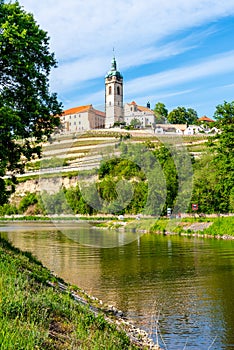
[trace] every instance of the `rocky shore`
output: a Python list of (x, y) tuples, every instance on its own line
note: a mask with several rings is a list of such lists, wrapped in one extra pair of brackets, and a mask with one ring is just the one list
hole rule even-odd
[(107, 322), (114, 324), (118, 330), (124, 331), (127, 335), (132, 343), (141, 349), (162, 350), (159, 345), (154, 343), (147, 332), (135, 326), (132, 321), (126, 318), (123, 311), (119, 310), (112, 305), (105, 305), (102, 300), (100, 300), (97, 298), (88, 294), (83, 290), (76, 291), (71, 289), (69, 285), (59, 282), (52, 282), (48, 281), (47, 284), (57, 290), (61, 292), (69, 293), (72, 298), (80, 304), (88, 306), (91, 311), (97, 316), (102, 312)]

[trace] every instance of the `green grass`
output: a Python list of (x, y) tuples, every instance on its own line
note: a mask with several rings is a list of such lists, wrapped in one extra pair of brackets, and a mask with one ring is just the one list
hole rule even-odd
[(202, 229), (204, 230), (200, 230), (196, 231), (196, 234), (207, 235), (216, 237), (217, 236), (234, 236), (234, 216), (229, 216), (231, 217), (217, 217), (213, 218), (209, 217), (199, 218), (185, 218), (181, 221), (179, 221), (177, 226), (175, 228), (175, 232), (180, 234), (183, 233), (192, 234), (195, 232), (191, 229), (186, 229), (186, 228), (189, 224), (200, 223), (207, 223), (211, 222), (212, 224), (207, 228)]
[(33, 349), (55, 349), (59, 350), (80, 349), (84, 350), (89, 349), (111, 349), (115, 350), (124, 349), (137, 349), (135, 345), (131, 345), (126, 333), (118, 331), (114, 325), (106, 321), (102, 313), (95, 316), (88, 308), (74, 301), (68, 292), (62, 293), (47, 285), (46, 281), (52, 281), (56, 282), (56, 278), (51, 275), (50, 271), (45, 268), (29, 253), (23, 253), (10, 245), (7, 241), (0, 239), (0, 346), (1, 350), (17, 349), (18, 350)]
[(186, 142), (191, 142), (202, 141), (207, 142), (210, 136), (210, 135), (205, 134), (203, 135), (186, 135), (182, 136), (183, 142), (188, 143)]
[(159, 231), (162, 232), (164, 231), (168, 223), (168, 221), (167, 219), (159, 218), (142, 218), (139, 220), (131, 220), (127, 223), (126, 228), (127, 229), (132, 230), (145, 231), (154, 233)]
[(144, 219), (131, 221), (126, 225), (126, 229), (132, 229), (140, 231), (144, 230), (151, 233), (155, 233), (159, 232), (163, 233), (166, 231), (172, 232), (180, 234), (184, 233), (191, 234), (195, 232), (190, 229), (186, 229), (190, 224), (199, 223), (204, 223), (213, 222), (209, 227), (199, 231), (196, 231), (197, 234), (217, 236), (234, 236), (234, 216), (229, 217), (217, 217), (213, 218), (209, 217), (196, 217), (198, 218), (191, 217), (180, 219), (174, 219), (170, 220), (165, 218), (156, 219)]
[(215, 236), (218, 235), (224, 236), (222, 235), (234, 236), (234, 216), (226, 217), (215, 218), (213, 224), (208, 228), (203, 231), (206, 234), (210, 234)]
[(191, 152), (203, 152), (207, 151), (207, 146), (204, 144), (193, 144), (195, 145), (191, 145), (187, 146), (188, 151)]
[[(53, 217), (40, 215), (36, 216), (30, 215), (28, 216), (24, 215), (20, 216), (16, 215), (15, 216), (11, 216), (7, 217), (4, 216), (0, 217), (0, 221), (52, 221), (56, 220), (57, 221), (74, 221), (74, 220), (78, 221), (82, 220), (89, 221), (112, 221), (117, 220), (119, 219), (115, 216), (108, 217), (106, 216), (91, 216), (87, 215), (81, 216), (83, 215), (75, 216), (68, 216), (70, 215), (64, 216), (60, 216)], [(101, 226), (105, 226), (104, 224)]]

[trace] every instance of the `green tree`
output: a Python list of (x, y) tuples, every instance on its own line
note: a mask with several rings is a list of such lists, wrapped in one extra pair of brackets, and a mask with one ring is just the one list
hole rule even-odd
[(187, 124), (189, 125), (194, 124), (196, 123), (198, 118), (197, 113), (194, 109), (190, 108), (186, 109), (185, 107), (177, 107), (177, 108), (172, 110), (168, 115), (168, 122), (172, 124)]
[(141, 123), (139, 119), (135, 118), (133, 118), (130, 123), (131, 126), (135, 129), (140, 128), (141, 127)]
[(164, 103), (160, 102), (159, 102), (155, 104), (154, 112), (155, 118), (155, 123), (158, 124), (165, 123), (166, 120), (168, 115), (168, 111)]
[(233, 159), (234, 157), (233, 151), (234, 149), (234, 101), (233, 101), (229, 103), (225, 101), (223, 105), (219, 104), (216, 108), (216, 110), (214, 116), (216, 120), (216, 125), (217, 127), (221, 132), (217, 134), (213, 137), (213, 141), (215, 138), (218, 143), (216, 143), (215, 147), (219, 155), (220, 156), (224, 156), (228, 158), (229, 159)]
[(233, 212), (234, 208), (234, 194), (233, 190), (234, 186), (234, 108), (234, 101), (229, 103), (225, 101), (223, 105), (218, 105), (214, 115), (216, 119), (216, 126), (219, 128), (220, 132), (213, 137), (209, 142), (210, 154), (206, 155), (200, 160), (196, 162), (195, 174), (194, 178), (193, 201), (199, 204), (199, 210), (206, 213), (219, 212), (223, 213), (228, 212)]
[[(49, 92), (49, 74), (52, 68), (56, 66), (56, 61), (53, 53), (49, 52), (49, 38), (46, 32), (41, 30), (31, 14), (26, 13), (20, 6), (18, 2), (12, 3), (6, 3), (2, 0), (0, 0), (0, 165), (0, 192), (6, 193), (5, 185), (2, 178), (8, 171), (13, 174), (24, 171), (25, 162), (41, 154), (41, 142), (47, 138), (60, 123), (58, 116), (61, 112), (61, 105), (57, 100), (57, 95)], [(6, 201), (6, 196), (2, 195), (0, 197), (1, 202)]]
[(24, 196), (20, 202), (19, 207), (18, 209), (20, 213), (24, 213), (28, 208), (29, 206), (34, 205), (38, 203), (38, 198), (36, 194), (34, 193), (27, 192), (25, 196)]
[(192, 108), (188, 108), (187, 111), (187, 124), (192, 125), (192, 124), (196, 124), (198, 120), (198, 116), (197, 112), (193, 109)]

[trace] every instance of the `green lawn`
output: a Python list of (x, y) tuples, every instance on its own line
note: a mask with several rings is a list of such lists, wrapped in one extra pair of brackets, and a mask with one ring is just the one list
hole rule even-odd
[(30, 253), (22, 253), (17, 249), (13, 248), (8, 242), (0, 239), (0, 341), (0, 346), (1, 350), (17, 349), (17, 350), (36, 349), (62, 349), (66, 350), (71, 349), (88, 349), (92, 350), (107, 349), (137, 349), (135, 345), (131, 345), (126, 333), (117, 331), (115, 325), (107, 322), (101, 312), (96, 316), (85, 306), (83, 306), (72, 299), (69, 293), (62, 293), (47, 285), (46, 281), (56, 281), (55, 277), (51, 276), (50, 272), (32, 257)]

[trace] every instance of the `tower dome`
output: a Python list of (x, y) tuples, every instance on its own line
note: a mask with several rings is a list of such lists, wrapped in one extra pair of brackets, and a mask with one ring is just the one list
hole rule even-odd
[(105, 78), (112, 78), (110, 77), (115, 76), (119, 78), (119, 79), (123, 79), (123, 77), (117, 69), (117, 65), (115, 57), (113, 57), (111, 65), (111, 70), (106, 74)]

